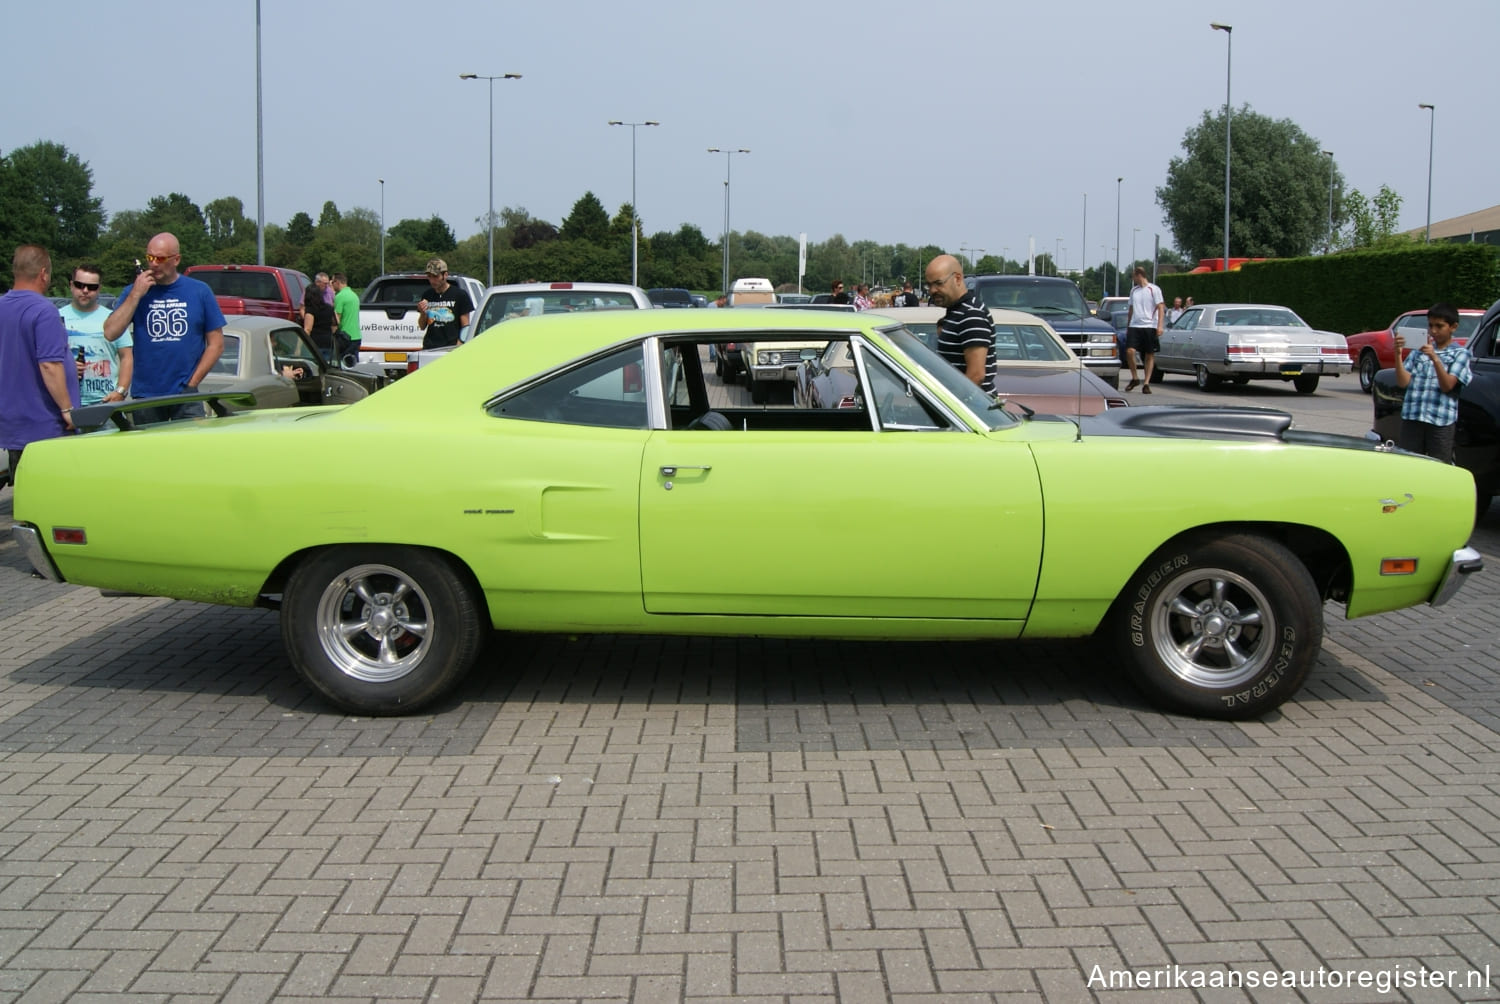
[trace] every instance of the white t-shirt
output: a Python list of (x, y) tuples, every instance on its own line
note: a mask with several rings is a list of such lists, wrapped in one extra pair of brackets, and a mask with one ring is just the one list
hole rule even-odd
[(1160, 288), (1153, 283), (1148, 282), (1143, 286), (1133, 286), (1129, 296), (1130, 312), (1129, 327), (1157, 329), (1158, 324), (1156, 314), (1156, 306), (1164, 304), (1164, 298)]

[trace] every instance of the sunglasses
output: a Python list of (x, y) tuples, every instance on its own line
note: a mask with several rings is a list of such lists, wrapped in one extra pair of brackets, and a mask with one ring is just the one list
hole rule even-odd
[(144, 256), (150, 264), (162, 264), (167, 262), (177, 255), (174, 254), (158, 255), (148, 253)]
[(72, 286), (76, 289), (82, 291), (96, 291), (100, 289), (100, 283), (84, 283), (73, 279)]

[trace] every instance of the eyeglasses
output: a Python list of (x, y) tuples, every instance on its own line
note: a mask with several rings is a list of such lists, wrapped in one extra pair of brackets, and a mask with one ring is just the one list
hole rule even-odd
[(957, 274), (955, 271), (954, 273), (950, 273), (943, 279), (934, 281), (929, 279), (928, 286), (930, 288), (941, 286), (946, 284), (954, 278)]
[(148, 253), (145, 256), (149, 264), (164, 264), (174, 257), (179, 256), (175, 253), (164, 255), (159, 255)]
[(844, 288), (843, 284), (837, 284), (833, 286), (833, 290), (841, 290)]
[(79, 291), (97, 291), (100, 287), (100, 283), (84, 283), (73, 279), (72, 286)]

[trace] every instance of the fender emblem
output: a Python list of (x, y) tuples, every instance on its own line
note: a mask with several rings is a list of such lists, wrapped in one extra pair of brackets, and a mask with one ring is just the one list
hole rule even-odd
[(1387, 498), (1380, 500), (1381, 509), (1382, 513), (1392, 513), (1414, 501), (1414, 496), (1410, 493), (1404, 493), (1405, 502), (1398, 502), (1392, 498)]

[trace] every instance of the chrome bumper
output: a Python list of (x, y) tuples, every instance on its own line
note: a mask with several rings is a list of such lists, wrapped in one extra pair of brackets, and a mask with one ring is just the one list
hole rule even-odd
[(1467, 546), (1454, 551), (1449, 568), (1443, 580), (1429, 601), (1431, 606), (1440, 606), (1448, 602), (1462, 585), (1468, 575), (1483, 570), (1483, 557), (1476, 549)]
[(55, 582), (66, 582), (43, 546), (41, 535), (34, 525), (23, 523), (15, 523), (12, 527), (12, 535), (23, 554), (33, 567), (38, 575)]

